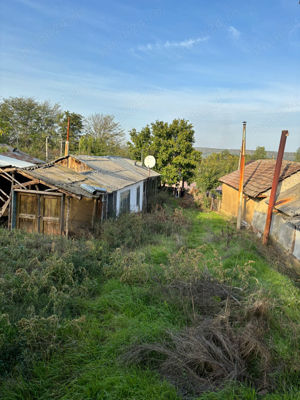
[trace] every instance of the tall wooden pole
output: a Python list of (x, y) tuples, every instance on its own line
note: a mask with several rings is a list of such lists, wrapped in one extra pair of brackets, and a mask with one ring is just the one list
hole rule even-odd
[(241, 151), (240, 172), (239, 188), (238, 199), (238, 204), (237, 225), (237, 229), (241, 229), (242, 219), (242, 213), (243, 193), (244, 172), (245, 162), (245, 157), (246, 137), (246, 123), (244, 120), (243, 125), (243, 132), (242, 147)]
[(271, 192), (269, 202), (266, 221), (263, 237), (262, 244), (267, 245), (269, 236), (272, 217), (273, 208), (275, 203), (277, 191), (278, 183), (280, 175), (285, 146), (286, 140), (289, 134), (287, 130), (282, 130), (281, 138), (277, 157), (274, 174)]

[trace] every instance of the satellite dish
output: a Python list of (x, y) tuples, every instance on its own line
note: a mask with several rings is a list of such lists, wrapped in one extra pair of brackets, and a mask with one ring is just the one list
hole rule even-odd
[(145, 166), (148, 168), (153, 168), (155, 165), (156, 161), (154, 157), (150, 155), (151, 156), (147, 156), (144, 161)]

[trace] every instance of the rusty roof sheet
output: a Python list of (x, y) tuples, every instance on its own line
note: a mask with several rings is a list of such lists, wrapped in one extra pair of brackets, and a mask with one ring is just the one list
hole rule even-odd
[(1, 148), (8, 151), (5, 151), (0, 153), (1, 155), (15, 159), (33, 164), (39, 165), (40, 164), (45, 164), (45, 162), (39, 159), (10, 146), (5, 144), (0, 144), (0, 148)]
[[(81, 155), (77, 156), (69, 155), (75, 159), (76, 159), (93, 169), (93, 171), (82, 172), (81, 175), (87, 176), (96, 181), (98, 185), (107, 189), (107, 192), (113, 192), (142, 181), (148, 178), (149, 174), (149, 170), (139, 162), (122, 157), (112, 156), (87, 156)], [(152, 170), (150, 170), (150, 177), (154, 178), (160, 176), (160, 174)], [(67, 157), (63, 157), (53, 162), (55, 163)]]
[[(272, 160), (257, 160), (245, 166), (244, 181), (244, 194), (251, 197), (256, 197), (270, 189), (272, 185), (276, 162)], [(295, 173), (300, 172), (300, 163), (294, 162), (283, 161), (280, 174), (279, 181), (283, 180)], [(228, 185), (236, 189), (240, 188), (239, 187), (239, 183), (240, 171), (238, 170), (220, 178), (219, 181)]]
[(0, 166), (10, 166), (19, 168), (23, 168), (27, 167), (34, 166), (34, 164), (20, 160), (14, 159), (10, 157), (3, 155), (3, 153), (0, 153)]
[(91, 198), (93, 197), (92, 194), (82, 188), (81, 185), (84, 184), (92, 186), (99, 186), (96, 181), (93, 180), (89, 177), (81, 174), (61, 165), (46, 164), (46, 166), (32, 168), (28, 168), (18, 172), (22, 173), (22, 171), (33, 178), (38, 179), (48, 184), (76, 195)]
[[(139, 162), (125, 158), (116, 156), (91, 156), (80, 155), (76, 156), (72, 156), (95, 170), (104, 174), (126, 172), (131, 172), (131, 178), (129, 179), (135, 180), (136, 183), (147, 178), (149, 174), (148, 169)], [(150, 169), (150, 177), (156, 177), (160, 176), (160, 174)]]
[[(279, 195), (276, 199), (276, 201), (274, 207), (278, 210), (286, 214), (291, 217), (295, 217), (300, 215), (300, 183), (299, 183), (288, 189), (279, 194)], [(269, 204), (269, 199), (268, 199), (264, 201), (268, 204)]]

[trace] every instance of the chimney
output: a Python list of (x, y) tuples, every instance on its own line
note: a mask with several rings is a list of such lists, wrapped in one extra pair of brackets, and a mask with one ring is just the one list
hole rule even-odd
[(70, 124), (70, 117), (68, 117), (67, 135), (67, 140), (65, 146), (65, 156), (68, 156), (69, 154), (69, 140)]

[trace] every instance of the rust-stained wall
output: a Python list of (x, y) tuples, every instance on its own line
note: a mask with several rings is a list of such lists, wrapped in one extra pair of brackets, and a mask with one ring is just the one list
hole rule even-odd
[(73, 158), (74, 157), (69, 156), (69, 157), (58, 161), (57, 164), (60, 164), (73, 170), (77, 172), (82, 173), (80, 172), (92, 171), (93, 169), (89, 167), (85, 164), (80, 161)]

